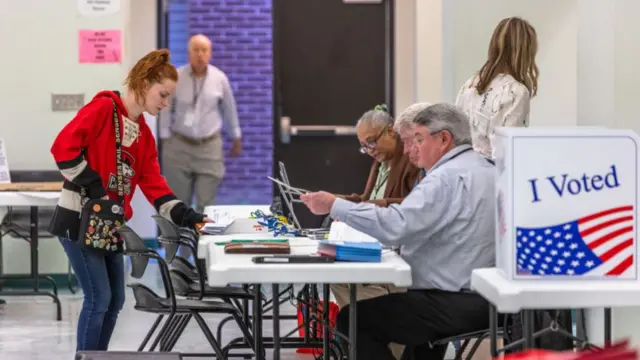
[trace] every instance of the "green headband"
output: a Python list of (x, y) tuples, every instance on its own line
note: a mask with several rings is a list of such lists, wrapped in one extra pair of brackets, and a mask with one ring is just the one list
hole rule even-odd
[(379, 104), (381, 105), (376, 105), (374, 108), (374, 110), (385, 111), (383, 112), (388, 112), (388, 108), (386, 104)]

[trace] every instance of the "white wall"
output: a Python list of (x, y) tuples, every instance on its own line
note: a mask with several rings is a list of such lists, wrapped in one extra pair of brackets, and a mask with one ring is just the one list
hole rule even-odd
[[(640, 132), (640, 123), (637, 119), (637, 105), (640, 98), (640, 71), (638, 71), (638, 60), (640, 56), (640, 44), (637, 39), (640, 32), (640, 23), (637, 16), (640, 11), (640, 2), (636, 0), (587, 0), (582, 5), (582, 16), (592, 21), (585, 21), (580, 33), (585, 34), (582, 49), (584, 53), (580, 64), (585, 66), (585, 71), (580, 73), (581, 91), (584, 97), (580, 99), (581, 124), (606, 126), (631, 129)], [(640, 320), (640, 307), (613, 309), (612, 319), (614, 339), (630, 338), (632, 346), (640, 347), (640, 331), (637, 324)], [(592, 309), (588, 329), (591, 338), (598, 342), (603, 341), (603, 311)]]
[[(5, 34), (0, 40), (3, 54), (0, 58), (0, 67), (4, 69), (3, 85), (0, 89), (0, 106), (2, 110), (0, 137), (5, 139), (10, 167), (17, 170), (26, 169), (40, 170), (56, 168), (49, 150), (56, 133), (75, 115), (70, 112), (50, 112), (50, 93), (84, 93), (86, 102), (97, 92), (104, 89), (122, 89), (122, 83), (133, 62), (156, 46), (156, 0), (121, 0), (121, 11), (115, 14), (99, 17), (84, 17), (79, 14), (77, 8), (78, 0), (59, 0), (53, 1), (31, 0), (11, 1), (10, 7), (3, 1), (3, 9), (0, 13), (0, 33)], [(79, 29), (120, 29), (123, 33), (123, 64), (78, 64), (78, 33)], [(4, 243), (3, 269), (7, 273), (27, 273), (29, 269), (28, 245), (24, 241), (5, 238)], [(61, 247), (55, 239), (44, 239), (40, 245), (40, 270), (44, 273), (63, 273), (67, 271), (67, 262)], [(155, 228), (149, 217), (154, 210), (137, 194), (134, 203), (135, 218), (131, 225), (144, 236), (150, 236), (149, 231), (155, 232)], [(150, 125), (154, 128), (155, 119), (150, 119)], [(146, 218), (146, 222), (139, 219)]]
[[(485, 60), (489, 41), (494, 28), (503, 17), (520, 16), (530, 21), (537, 31), (539, 40), (539, 50), (537, 61), (540, 71), (539, 94), (532, 103), (531, 125), (576, 125), (577, 111), (577, 0), (481, 0), (408, 0), (396, 2), (396, 24), (399, 28), (396, 34), (396, 110), (401, 111), (403, 107), (415, 101), (453, 101), (461, 85), (481, 67)], [(411, 59), (415, 59), (414, 84), (410, 78), (411, 69), (405, 67), (411, 63)], [(407, 32), (414, 41), (413, 47), (404, 37)]]
[[(397, 113), (415, 101), (453, 101), (459, 88), (485, 61), (489, 40), (495, 26), (503, 17), (520, 16), (530, 21), (538, 32), (539, 48), (537, 62), (540, 70), (539, 95), (532, 101), (531, 126), (566, 125), (604, 126), (630, 129), (640, 132), (637, 110), (640, 97), (640, 71), (638, 71), (640, 23), (636, 15), (640, 13), (640, 1), (633, 0), (401, 0), (396, 2), (396, 58), (395, 99)], [(613, 310), (614, 338), (629, 337), (635, 346), (640, 346), (640, 332), (637, 325), (640, 320), (640, 308)], [(598, 342), (603, 340), (602, 311), (590, 311), (589, 332), (590, 340)]]
[[(125, 67), (127, 71), (136, 61), (144, 56), (150, 51), (155, 49), (157, 44), (157, 19), (156, 15), (157, 7), (157, 0), (130, 0), (130, 10), (131, 18), (136, 20), (125, 23), (130, 43), (129, 49), (130, 57), (129, 66)], [(155, 209), (146, 199), (138, 187), (132, 202), (132, 206), (134, 211), (134, 215), (128, 224), (133, 229), (143, 238), (148, 239), (156, 238), (157, 228), (150, 216), (156, 213)], [(156, 127), (156, 118), (145, 113), (145, 118), (155, 137), (157, 140)]]
[(640, 43), (637, 38), (640, 31), (640, 22), (638, 18), (640, 11), (640, 1), (634, 0), (616, 0), (614, 8), (614, 37), (613, 41), (614, 47), (614, 64), (601, 64), (608, 69), (613, 68), (614, 80), (615, 126), (618, 127), (634, 129), (636, 132), (640, 132), (640, 121), (638, 121), (638, 102), (640, 98), (640, 72), (638, 67), (640, 56)]
[[(59, 130), (71, 119), (74, 114), (65, 112), (50, 112), (50, 93), (85, 93), (86, 101), (100, 89), (121, 89), (124, 64), (82, 65), (78, 64), (78, 29), (124, 29), (124, 25), (128, 20), (128, 1), (123, 1), (122, 11), (116, 14), (102, 17), (82, 17), (77, 12), (77, 0), (42, 1), (38, 0), (22, 0), (4, 6), (0, 14), (0, 32), (5, 35), (0, 40), (3, 55), (0, 59), (0, 64), (5, 71), (3, 77), (3, 85), (0, 89), (0, 103), (3, 111), (1, 136), (5, 139), (11, 169), (56, 169), (49, 151), (52, 141)], [(24, 26), (28, 20), (30, 26)], [(125, 48), (128, 41), (125, 36)]]

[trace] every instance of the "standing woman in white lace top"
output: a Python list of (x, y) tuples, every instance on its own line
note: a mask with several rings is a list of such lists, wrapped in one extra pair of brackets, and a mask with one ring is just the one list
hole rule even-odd
[(537, 38), (535, 30), (527, 21), (517, 17), (503, 19), (494, 30), (490, 43), (488, 53), (488, 59), (477, 74), (470, 78), (461, 88), (456, 100), (456, 105), (462, 109), (468, 116), (471, 124), (473, 147), (477, 151), (488, 157), (493, 158), (493, 148), (491, 142), (496, 127), (529, 127), (530, 99), (536, 95), (538, 84), (538, 68), (535, 62), (535, 58), (537, 50)]

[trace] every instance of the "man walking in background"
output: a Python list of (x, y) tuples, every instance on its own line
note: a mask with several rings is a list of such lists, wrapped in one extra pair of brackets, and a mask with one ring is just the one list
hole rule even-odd
[(203, 212), (205, 206), (214, 205), (216, 190), (225, 173), (221, 130), (224, 122), (227, 133), (233, 138), (232, 155), (236, 156), (240, 154), (242, 148), (240, 127), (233, 92), (227, 76), (218, 68), (209, 64), (212, 53), (212, 43), (205, 35), (195, 35), (190, 40), (188, 46), (189, 64), (178, 69), (179, 78), (175, 94), (169, 106), (160, 116), (160, 135), (163, 144), (162, 155), (163, 173), (170, 187), (178, 198), (187, 204), (191, 204), (194, 196), (197, 212)]

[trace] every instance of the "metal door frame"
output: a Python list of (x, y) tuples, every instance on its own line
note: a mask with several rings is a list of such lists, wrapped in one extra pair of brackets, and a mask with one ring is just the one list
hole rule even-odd
[[(157, 0), (156, 13), (156, 48), (161, 49), (169, 47), (168, 41), (169, 37), (169, 4), (171, 0)], [(156, 133), (159, 139), (156, 142), (158, 154), (158, 160), (162, 169), (162, 141), (160, 141), (160, 113), (156, 118)]]

